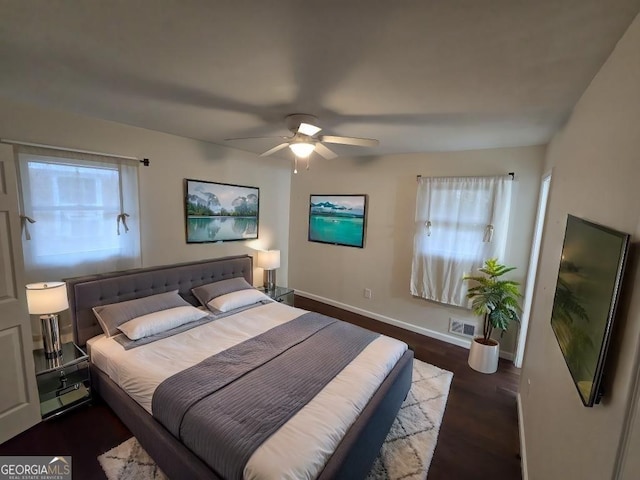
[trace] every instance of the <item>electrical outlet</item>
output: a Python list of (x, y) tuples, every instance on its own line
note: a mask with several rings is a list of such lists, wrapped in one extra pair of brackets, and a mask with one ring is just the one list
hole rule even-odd
[(364, 298), (368, 299), (372, 299), (372, 290), (368, 288), (365, 288), (363, 294)]

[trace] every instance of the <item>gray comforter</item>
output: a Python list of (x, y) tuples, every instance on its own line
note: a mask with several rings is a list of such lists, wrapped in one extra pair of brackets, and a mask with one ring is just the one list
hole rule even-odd
[(256, 449), (307, 403), (369, 344), (379, 334), (315, 313), (308, 313), (237, 345), (167, 379), (156, 389), (152, 401), (152, 415), (223, 478), (242, 479), (244, 466)]

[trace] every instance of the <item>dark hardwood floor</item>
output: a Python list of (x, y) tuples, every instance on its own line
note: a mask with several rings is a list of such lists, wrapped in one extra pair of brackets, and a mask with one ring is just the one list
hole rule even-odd
[[(468, 353), (466, 349), (452, 345), (296, 295), (296, 306), (333, 316), (405, 341), (414, 350), (416, 358), (453, 372), (454, 376), (437, 445), (428, 476), (429, 480), (462, 480), (483, 479), (502, 480), (521, 479), (516, 401), (519, 372), (510, 362), (501, 360), (498, 372), (492, 375), (486, 375), (473, 371), (466, 363)], [(73, 459), (73, 478), (83, 480), (106, 479), (97, 460), (97, 456), (129, 438), (131, 434), (108, 407), (98, 400), (92, 406), (85, 406), (54, 419), (40, 423), (27, 431), (0, 445), (0, 455), (71, 455)]]
[(51, 456), (72, 455), (72, 478), (80, 480), (107, 479), (98, 462), (97, 456), (121, 443), (132, 436), (126, 426), (119, 420), (108, 406), (100, 401), (96, 401), (93, 405), (83, 406), (59, 416), (40, 423), (23, 433), (0, 445), (0, 456), (9, 455), (36, 455)]

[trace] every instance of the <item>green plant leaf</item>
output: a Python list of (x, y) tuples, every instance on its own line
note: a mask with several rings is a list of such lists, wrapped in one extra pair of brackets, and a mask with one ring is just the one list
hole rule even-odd
[(474, 314), (485, 317), (485, 325), (483, 330), (486, 339), (494, 328), (505, 332), (511, 322), (519, 322), (521, 309), (519, 302), (521, 295), (518, 282), (512, 280), (498, 278), (516, 269), (511, 267), (500, 264), (496, 258), (485, 260), (483, 267), (478, 270), (485, 275), (468, 275), (463, 277), (464, 281), (474, 282), (467, 292), (467, 296), (471, 301), (471, 307)]

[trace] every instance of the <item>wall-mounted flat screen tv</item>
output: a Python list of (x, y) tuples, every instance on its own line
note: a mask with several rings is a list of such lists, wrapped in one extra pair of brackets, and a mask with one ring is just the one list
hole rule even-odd
[(583, 404), (589, 408), (599, 402), (602, 395), (602, 380), (621, 283), (630, 240), (630, 235), (572, 216), (568, 215), (551, 320), (552, 327), (569, 370)]
[(366, 208), (366, 195), (317, 195), (311, 194), (310, 198), (309, 221), (308, 237), (309, 241), (362, 248), (364, 248)]

